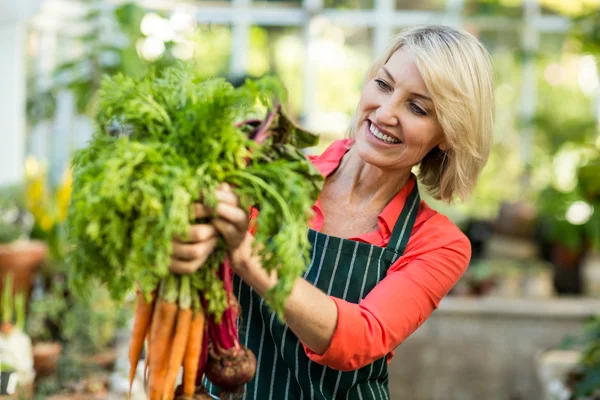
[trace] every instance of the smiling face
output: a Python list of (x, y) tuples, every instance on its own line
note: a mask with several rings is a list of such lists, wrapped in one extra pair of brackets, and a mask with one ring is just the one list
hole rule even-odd
[(401, 47), (363, 88), (358, 109), (355, 134), (355, 144), (357, 152), (363, 161), (376, 167), (387, 170), (407, 170), (419, 163), (434, 147), (438, 146), (444, 151), (446, 147), (443, 131), (437, 119), (434, 106), (422, 77), (415, 63), (414, 55)]

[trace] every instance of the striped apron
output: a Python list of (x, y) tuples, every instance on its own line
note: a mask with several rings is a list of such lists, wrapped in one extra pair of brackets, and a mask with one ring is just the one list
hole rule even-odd
[[(238, 278), (234, 277), (234, 287), (242, 309), (240, 335), (243, 343), (255, 353), (257, 360), (256, 377), (247, 384), (244, 398), (258, 400), (283, 399), (359, 399), (363, 400), (389, 399), (388, 384), (387, 355), (355, 371), (343, 372), (312, 362), (305, 354), (301, 343), (288, 326), (280, 323), (274, 313), (270, 312), (263, 299)], [(404, 252), (416, 219), (420, 201), (416, 182), (392, 232), (388, 246), (384, 248), (328, 235), (309, 229), (308, 236), (312, 245), (311, 262), (304, 275), (305, 279), (329, 295), (358, 304), (386, 275), (387, 270)], [(219, 390), (205, 380), (210, 393), (217, 394)]]

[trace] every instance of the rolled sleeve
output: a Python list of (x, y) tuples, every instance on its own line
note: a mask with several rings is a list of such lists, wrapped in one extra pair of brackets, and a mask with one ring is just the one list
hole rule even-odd
[(328, 349), (322, 354), (317, 354), (303, 344), (305, 352), (309, 359), (319, 364), (328, 366), (331, 368), (344, 371), (350, 371), (360, 368), (360, 365), (355, 364), (356, 360), (352, 343), (361, 339), (362, 334), (360, 330), (347, 329), (347, 327), (358, 326), (363, 323), (360, 309), (357, 304), (351, 303), (339, 298), (331, 297), (336, 305), (338, 312), (338, 316), (337, 325)]

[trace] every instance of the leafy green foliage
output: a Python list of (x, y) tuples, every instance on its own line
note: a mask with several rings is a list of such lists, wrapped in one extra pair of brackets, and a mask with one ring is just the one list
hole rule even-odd
[(577, 337), (569, 336), (563, 341), (559, 347), (564, 348), (571, 348), (576, 347), (582, 349), (582, 357), (579, 363), (577, 372), (579, 377), (574, 386), (576, 396), (581, 397), (585, 397), (599, 394), (600, 382), (600, 317), (596, 316), (589, 319), (584, 326), (582, 333)]
[[(322, 178), (296, 147), (315, 143), (315, 137), (296, 128), (284, 117), (278, 119), (278, 129), (262, 144), (252, 142), (239, 122), (258, 116), (285, 96), (282, 86), (272, 77), (251, 81), (237, 89), (222, 79), (203, 79), (193, 64), (180, 63), (157, 73), (153, 72), (140, 79), (120, 75), (104, 78), (99, 94), (99, 111), (96, 117), (98, 130), (88, 147), (77, 152), (74, 159), (73, 196), (68, 220), (69, 234), (74, 247), (69, 257), (72, 265), (71, 283), (82, 292), (89, 290), (91, 278), (98, 278), (106, 284), (115, 298), (122, 298), (136, 281), (146, 295), (168, 276), (172, 237), (185, 237), (191, 222), (190, 204), (196, 200), (213, 207), (216, 203), (214, 190), (222, 181), (232, 184), (244, 207), (253, 206), (260, 210), (257, 224), (256, 239), (263, 257), (263, 267), (269, 271), (277, 271), (279, 283), (267, 296), (268, 303), (280, 313), (294, 281), (304, 271), (308, 254), (306, 227), (312, 206), (321, 188)], [(219, 317), (227, 305), (224, 289), (216, 273), (227, 252), (222, 240), (207, 262), (191, 279), (194, 288), (202, 291), (208, 303), (208, 312)]]

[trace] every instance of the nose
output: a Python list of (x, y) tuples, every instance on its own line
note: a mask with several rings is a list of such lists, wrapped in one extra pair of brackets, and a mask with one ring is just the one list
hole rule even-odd
[(380, 106), (376, 111), (375, 115), (377, 123), (381, 125), (386, 125), (392, 127), (398, 125), (399, 121), (397, 115), (397, 109), (393, 103), (393, 102), (388, 100), (380, 105)]

